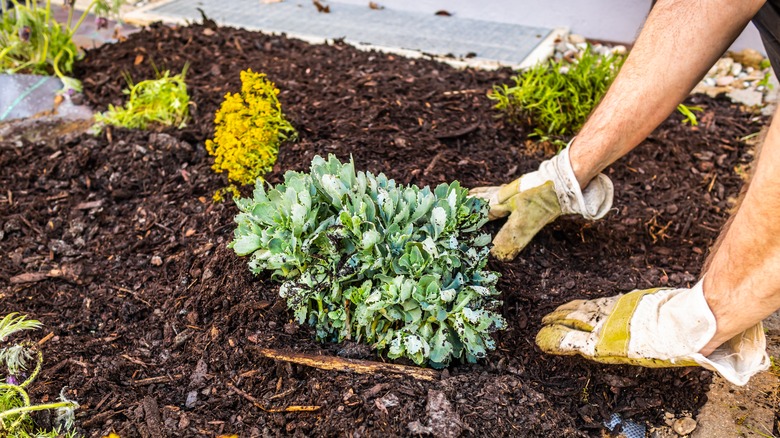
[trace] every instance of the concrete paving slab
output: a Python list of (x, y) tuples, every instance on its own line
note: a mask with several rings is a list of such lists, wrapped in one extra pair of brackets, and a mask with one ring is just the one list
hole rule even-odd
[(291, 1), (266, 3), (255, 0), (233, 0), (226, 2), (195, 0), (172, 0), (153, 4), (124, 15), (127, 22), (144, 24), (153, 21), (182, 23), (201, 20), (200, 8), (208, 17), (220, 24), (273, 33), (285, 33), (290, 36), (317, 43), (339, 38), (359, 48), (375, 49), (407, 55), (413, 53), (434, 55), (451, 61), (455, 58), (460, 64), (496, 67), (503, 65), (518, 67), (530, 66), (552, 54), (554, 39), (567, 30), (470, 19), (453, 16), (440, 16), (387, 8), (378, 10), (352, 4), (328, 2), (330, 13), (322, 13), (310, 2)]

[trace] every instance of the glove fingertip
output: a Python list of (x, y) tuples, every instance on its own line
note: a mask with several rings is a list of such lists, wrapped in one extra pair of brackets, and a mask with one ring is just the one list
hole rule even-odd
[(536, 345), (545, 353), (557, 355), (573, 355), (578, 353), (578, 350), (564, 344), (564, 340), (571, 330), (568, 328), (558, 324), (550, 324), (542, 327), (535, 338)]

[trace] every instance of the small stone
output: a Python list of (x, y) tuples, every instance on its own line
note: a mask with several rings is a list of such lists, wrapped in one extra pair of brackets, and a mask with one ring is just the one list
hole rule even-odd
[(617, 45), (612, 48), (612, 53), (618, 55), (623, 55), (627, 54), (627, 50), (626, 46), (622, 45)]
[(189, 392), (188, 393), (186, 397), (185, 405), (188, 409), (194, 407), (195, 403), (197, 402), (198, 396), (198, 390), (194, 390)]
[(577, 44), (586, 43), (586, 40), (584, 36), (577, 34), (570, 34), (568, 38), (569, 42), (573, 44)]
[(161, 257), (157, 256), (153, 256), (151, 259), (151, 264), (154, 266), (161, 266), (163, 263)]
[(731, 84), (736, 80), (733, 76), (725, 76), (717, 78), (715, 82), (717, 86), (727, 86)]
[(724, 57), (717, 61), (715, 65), (716, 67), (716, 75), (721, 76), (729, 74), (734, 64), (734, 60), (728, 57)]
[(740, 63), (736, 62), (732, 65), (730, 72), (730, 73), (732, 76), (736, 76), (740, 74), (742, 71), (742, 66)]
[(689, 417), (684, 417), (679, 419), (678, 419), (673, 423), (672, 427), (675, 432), (676, 433), (681, 436), (689, 435), (697, 426), (697, 422)]

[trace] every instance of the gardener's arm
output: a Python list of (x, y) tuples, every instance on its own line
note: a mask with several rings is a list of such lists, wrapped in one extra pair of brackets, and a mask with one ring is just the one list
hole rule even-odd
[(690, 92), (744, 28), (765, 2), (761, 0), (703, 0), (697, 1), (659, 0), (653, 8), (634, 46), (612, 86), (579, 134), (570, 149), (571, 164), (580, 186), (584, 187), (602, 170), (637, 146), (663, 121)]
[(765, 2), (761, 0), (701, 0), (696, 2), (680, 0), (659, 0), (653, 8), (631, 52), (614, 82), (573, 143), (557, 156), (543, 163), (538, 170), (502, 186), (474, 188), (470, 194), (489, 200), (491, 218), (510, 216), (493, 241), (492, 254), (502, 260), (511, 260), (525, 247), (539, 230), (562, 214), (576, 214), (590, 220), (601, 218), (612, 206), (612, 185), (608, 178), (599, 172), (635, 147), (673, 111), (731, 43)]

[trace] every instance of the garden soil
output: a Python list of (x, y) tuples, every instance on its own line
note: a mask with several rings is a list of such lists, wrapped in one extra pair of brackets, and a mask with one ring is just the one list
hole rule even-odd
[[(366, 347), (317, 343), (310, 328), (297, 325), (278, 295), (278, 282), (249, 273), (246, 260), (226, 247), (233, 237), (235, 205), (211, 202), (214, 192), (227, 184), (224, 175), (214, 173), (203, 143), (213, 134), (213, 116), (226, 93), (240, 90), (239, 71), (249, 68), (266, 74), (278, 86), (284, 111), (299, 132), (298, 141), (284, 144), (269, 181), (277, 184), (286, 170), (306, 171), (313, 156), (332, 154), (343, 160), (354, 159), (357, 169), (383, 173), (403, 184), (433, 185), (458, 179), (466, 187), (506, 182), (534, 169), (555, 151), (526, 140), (530, 128), (509, 125), (497, 114), (486, 94), (494, 84), (510, 83), (511, 71), (458, 70), (434, 61), (361, 51), (336, 41), (328, 45), (310, 45), (297, 40), (205, 24), (179, 28), (154, 26), (119, 43), (90, 50), (77, 69), (88, 102), (99, 110), (122, 103), (125, 71), (136, 81), (153, 77), (154, 67), (179, 72), (186, 63), (193, 119), (185, 129), (147, 132), (107, 129), (99, 136), (65, 132), (46, 140), (49, 127), (41, 125), (35, 138), (5, 138), (0, 143), (0, 313), (19, 311), (43, 322), (45, 367), (30, 394), (38, 401), (56, 398), (61, 388), (81, 404), (76, 423), (88, 437), (99, 437), (115, 430), (121, 437), (202, 436), (401, 436), (424, 433), (436, 436), (600, 436), (604, 421), (614, 413), (635, 421), (662, 424), (665, 414), (695, 414), (705, 401), (712, 374), (698, 367), (660, 370), (594, 364), (577, 357), (556, 357), (541, 353), (533, 343), (543, 315), (571, 299), (600, 297), (652, 286), (692, 286), (739, 192), (753, 153), (741, 139), (757, 132), (766, 120), (724, 100), (695, 95), (687, 103), (702, 106), (697, 127), (683, 124), (680, 114), (673, 114), (641, 146), (606, 170), (616, 185), (614, 208), (606, 218), (594, 223), (563, 217), (543, 230), (513, 263), (490, 260), (489, 266), (502, 274), (499, 284), (508, 328), (496, 334), (498, 348), (477, 364), (458, 364), (442, 371), (435, 381), (322, 370), (261, 357), (260, 348), (383, 362)], [(494, 234), (501, 222), (486, 226)]]

